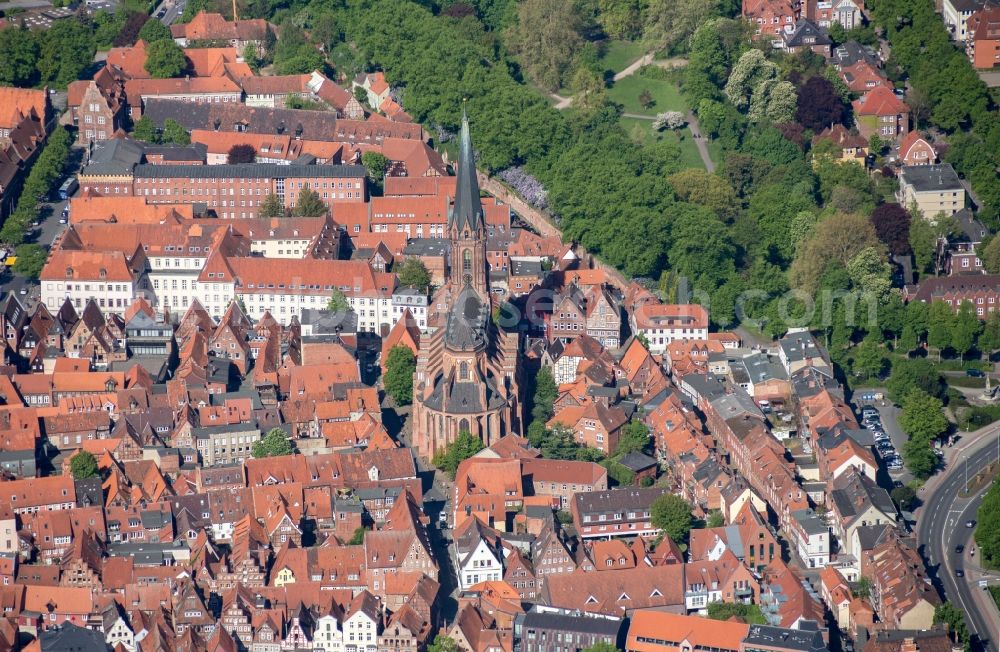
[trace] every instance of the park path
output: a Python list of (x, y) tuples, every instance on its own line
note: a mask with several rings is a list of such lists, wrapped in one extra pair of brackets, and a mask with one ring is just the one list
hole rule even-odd
[[(616, 73), (613, 77), (613, 81), (618, 81), (632, 75), (644, 66), (653, 63), (654, 52), (651, 51), (636, 60), (624, 69)], [(556, 101), (554, 108), (558, 110), (563, 110), (569, 108), (573, 102), (573, 97), (565, 97), (553, 92), (548, 95)], [(664, 67), (675, 67), (679, 65), (683, 65), (686, 61), (678, 59), (671, 59), (663, 62), (656, 63)]]
[(699, 124), (693, 112), (689, 110), (687, 118), (688, 122), (688, 128), (691, 133), (704, 166), (709, 173), (715, 172), (715, 165), (711, 158), (704, 138), (701, 133)]
[(653, 60), (654, 52), (648, 52), (621, 71), (617, 73), (613, 76), (613, 81), (620, 81), (620, 80), (630, 76), (644, 66), (650, 64)]

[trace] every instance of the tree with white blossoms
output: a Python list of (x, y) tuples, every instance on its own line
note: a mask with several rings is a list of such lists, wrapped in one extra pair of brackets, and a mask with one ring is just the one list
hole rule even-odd
[(779, 76), (776, 65), (766, 59), (762, 51), (755, 49), (751, 49), (744, 53), (733, 67), (725, 88), (726, 95), (733, 105), (743, 111), (747, 110), (751, 103), (751, 98), (760, 83), (767, 80), (775, 79)]
[(661, 131), (665, 129), (669, 129), (674, 130), (682, 128), (686, 125), (686, 118), (683, 113), (675, 111), (670, 111), (657, 114), (652, 126), (654, 131)]
[(752, 122), (759, 123), (769, 121), (773, 123), (785, 123), (794, 121), (797, 105), (797, 95), (795, 87), (792, 83), (774, 78), (760, 81), (754, 89), (750, 102), (748, 117)]

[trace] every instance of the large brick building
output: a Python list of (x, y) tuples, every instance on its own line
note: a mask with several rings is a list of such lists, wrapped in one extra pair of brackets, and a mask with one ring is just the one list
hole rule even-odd
[(279, 165), (266, 163), (209, 165), (164, 165), (113, 161), (100, 167), (87, 166), (81, 174), (81, 184), (84, 190), (93, 190), (104, 195), (131, 195), (143, 197), (151, 204), (204, 204), (222, 219), (255, 218), (262, 203), (269, 193), (276, 195), (288, 209), (294, 207), (303, 189), (315, 190), (327, 206), (345, 202), (364, 203), (366, 198), (365, 170), (362, 166), (346, 165)]

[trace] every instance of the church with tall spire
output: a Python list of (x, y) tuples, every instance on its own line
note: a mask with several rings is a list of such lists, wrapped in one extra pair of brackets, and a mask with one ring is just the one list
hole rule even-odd
[(493, 323), (488, 264), (486, 254), (487, 232), (477, 176), (468, 119), (463, 110), (455, 198), (449, 214), (447, 234), (450, 244), (446, 283), (435, 295), (432, 308), (432, 331), (426, 341), (422, 339), (414, 381), (412, 443), (417, 453), (429, 459), (454, 441), (460, 432), (469, 431), (488, 447), (505, 434), (521, 432), (520, 375), (519, 358), (520, 340), (518, 332), (505, 331)]

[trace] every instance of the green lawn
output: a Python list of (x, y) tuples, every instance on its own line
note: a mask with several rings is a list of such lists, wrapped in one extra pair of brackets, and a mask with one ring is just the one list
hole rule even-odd
[(607, 43), (604, 53), (599, 60), (604, 70), (609, 70), (615, 73), (619, 72), (638, 59), (648, 51), (648, 46), (640, 42), (613, 40)]
[(680, 149), (680, 162), (683, 168), (704, 168), (695, 143), (689, 131), (685, 129), (678, 132), (667, 131), (656, 133), (651, 129), (652, 121), (635, 118), (628, 118), (622, 117), (620, 121), (621, 126), (629, 136), (641, 133), (643, 142), (650, 143), (662, 138), (670, 138), (676, 141)]
[[(609, 99), (624, 106), (625, 112), (652, 116), (667, 111), (674, 111), (687, 112), (687, 107), (677, 87), (673, 82), (649, 79), (637, 74), (625, 78), (615, 83), (608, 91)], [(645, 110), (640, 104), (639, 97), (644, 90), (648, 90), (654, 100), (653, 105)]]

